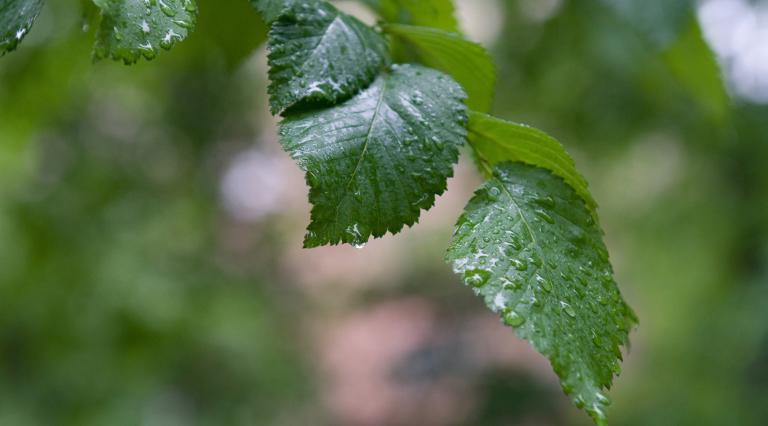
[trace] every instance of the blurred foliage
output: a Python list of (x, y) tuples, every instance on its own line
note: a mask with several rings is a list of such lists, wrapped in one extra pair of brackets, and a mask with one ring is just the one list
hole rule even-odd
[[(299, 239), (286, 236), (307, 219), (286, 225), (281, 214), (248, 225), (235, 222), (220, 205), (218, 182), (232, 156), (273, 130), (266, 118), (266, 77), (258, 59), (266, 28), (247, 1), (200, 1), (199, 25), (189, 38), (154, 60), (127, 67), (115, 62), (90, 60), (94, 34), (88, 15), (64, 2), (48, 2), (21, 48), (0, 59), (0, 418), (0, 424), (24, 425), (55, 424), (345, 424), (323, 406), (324, 382), (306, 325), (333, 313), (333, 303), (314, 307), (281, 264), (281, 258)], [(492, 50), (499, 76), (494, 114), (546, 130), (569, 147), (592, 186), (621, 288), (642, 321), (631, 337), (634, 345), (614, 389), (610, 418), (619, 425), (761, 425), (768, 414), (768, 317), (763, 305), (768, 296), (768, 108), (726, 98), (690, 14), (680, 19), (681, 29), (661, 46), (601, 0), (563, 1), (548, 19), (530, 19), (521, 1), (503, 1), (504, 28)], [(521, 367), (496, 367), (466, 381), (480, 398), (457, 424), (585, 424), (589, 420), (566, 403), (557, 386)], [(441, 309), (437, 315), (444, 321), (484, 309), (454, 280), (437, 255), (451, 234), (448, 227), (421, 241), (394, 274), (351, 300), (362, 311), (382, 300), (424, 294)], [(462, 353), (449, 348), (448, 355), (417, 358), (436, 374), (447, 371), (469, 378), (472, 370), (442, 361)], [(248, 234), (247, 254), (231, 249), (230, 234)]]

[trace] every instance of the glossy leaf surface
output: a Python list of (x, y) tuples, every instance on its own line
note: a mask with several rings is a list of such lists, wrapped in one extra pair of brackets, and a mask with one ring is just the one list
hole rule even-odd
[(272, 25), (268, 40), (269, 77), (271, 81), (269, 88), (272, 113), (279, 113), (297, 104), (323, 104), (330, 105), (346, 99), (368, 86), (389, 62), (387, 43), (382, 36), (355, 18), (342, 13), (324, 1), (311, 1), (291, 4)]
[(283, 146), (306, 172), (313, 208), (304, 246), (311, 247), (327, 244), (347, 243), (357, 245), (365, 244), (371, 236), (380, 237), (389, 232), (395, 233), (417, 221), (421, 210), (432, 207), (436, 196), (445, 190), (447, 178), (453, 175), (453, 166), (458, 158), (458, 150), (465, 140), (466, 111), (462, 101), (465, 96), (459, 85), (443, 73), (419, 66), (393, 66), (392, 71), (379, 77), (370, 87), (337, 107), (302, 113), (288, 118), (281, 124), (280, 133)]
[(447, 257), (453, 268), (501, 319), (549, 359), (560, 380), (564, 391), (571, 396), (577, 406), (586, 410), (598, 424), (605, 424), (605, 410), (610, 402), (603, 391), (611, 386), (613, 376), (620, 372), (621, 347), (628, 344), (628, 331), (636, 322), (635, 315), (623, 300), (615, 281), (600, 229), (578, 194), (560, 178), (543, 169), (519, 163), (503, 163), (496, 166), (492, 177), (476, 193), (459, 220)]
[(15, 49), (18, 45), (29, 32), (44, 3), (44, 0), (0, 0), (0, 56)]
[(162, 49), (168, 50), (176, 43), (186, 38), (195, 25), (197, 17), (197, 6), (194, 0), (93, 0), (101, 10), (102, 20), (96, 35), (94, 54), (96, 58), (111, 58), (115, 60), (121, 60), (126, 64), (133, 64), (143, 57), (149, 60), (154, 59)]

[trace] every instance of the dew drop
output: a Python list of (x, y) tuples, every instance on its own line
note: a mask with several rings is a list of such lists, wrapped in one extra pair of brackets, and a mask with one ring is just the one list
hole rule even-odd
[(551, 292), (552, 290), (552, 285), (551, 281), (537, 274), (535, 279), (542, 289), (547, 292)]
[(504, 323), (509, 326), (517, 328), (523, 325), (526, 321), (525, 317), (513, 310), (510, 310), (504, 314), (503, 319)]
[(550, 224), (554, 224), (556, 222), (555, 221), (550, 214), (545, 211), (540, 209), (536, 209), (538, 210), (535, 210), (535, 214), (540, 218), (546, 222)]
[(560, 303), (563, 310), (566, 314), (573, 318), (577, 317), (576, 316), (576, 313), (573, 307), (569, 304), (567, 302), (561, 301)]

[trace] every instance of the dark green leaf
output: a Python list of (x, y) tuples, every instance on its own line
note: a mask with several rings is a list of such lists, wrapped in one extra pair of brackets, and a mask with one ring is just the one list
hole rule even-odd
[(459, 85), (441, 72), (418, 66), (393, 66), (392, 72), (380, 76), (369, 88), (339, 106), (289, 117), (281, 125), (280, 133), (283, 146), (307, 173), (313, 217), (304, 243), (308, 247), (338, 243), (365, 244), (371, 236), (380, 237), (389, 232), (395, 233), (417, 221), (421, 210), (432, 207), (436, 195), (441, 194), (458, 158), (458, 149), (465, 141), (466, 110), (462, 102), (465, 96)]
[(168, 50), (177, 42), (185, 39), (196, 23), (197, 7), (195, 0), (93, 0), (101, 10), (102, 20), (96, 36), (94, 55), (98, 59), (110, 57), (115, 60), (121, 60), (126, 64), (136, 63), (142, 56), (148, 60), (156, 57), (161, 48)]
[(543, 169), (518, 163), (503, 163), (496, 166), (492, 177), (475, 195), (460, 218), (446, 259), (493, 311), (498, 313), (506, 324), (515, 328), (518, 335), (527, 340), (540, 352), (547, 356), (560, 379), (564, 391), (571, 396), (577, 406), (586, 410), (598, 424), (605, 424), (605, 410), (610, 401), (604, 393), (620, 370), (621, 346), (628, 344), (628, 330), (637, 323), (635, 315), (622, 298), (614, 279), (601, 231), (578, 194), (560, 178)]
[(420, 58), (422, 63), (451, 75), (455, 80), (461, 84), (468, 96), (467, 105), (474, 110), (486, 112), (490, 109), (492, 101), (496, 76), (493, 62), (486, 50), (478, 44), (465, 39), (462, 35), (428, 27), (421, 27), (397, 24), (385, 25), (385, 31), (407, 41), (419, 49)]
[(44, 0), (0, 0), (0, 56), (15, 49), (22, 39), (27, 35), (31, 28), (44, 3)]
[(369, 85), (389, 61), (386, 41), (382, 36), (355, 18), (340, 12), (324, 1), (310, 1), (295, 4), (284, 10), (282, 15), (273, 23), (268, 39), (271, 106), (273, 113), (278, 113), (294, 105), (317, 103), (332, 104), (348, 98)]
[(270, 23), (277, 19), (283, 10), (287, 8), (289, 5), (294, 3), (294, 0), (251, 0), (252, 5), (262, 14), (265, 22)]
[(582, 198), (596, 217), (597, 205), (589, 191), (587, 182), (576, 169), (573, 160), (558, 141), (539, 130), (528, 126), (503, 120), (482, 113), (470, 112), (469, 140), (478, 156), (488, 164), (492, 166), (498, 163), (508, 161), (517, 161), (548, 169), (571, 185)]

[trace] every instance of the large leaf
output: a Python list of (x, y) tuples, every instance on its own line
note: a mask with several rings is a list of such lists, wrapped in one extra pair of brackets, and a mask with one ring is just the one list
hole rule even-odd
[(43, 0), (0, 0), (0, 56), (15, 49), (22, 39), (27, 35), (42, 7), (44, 2)]
[(445, 191), (447, 178), (453, 175), (453, 166), (458, 158), (458, 149), (465, 140), (466, 111), (462, 101), (465, 96), (459, 85), (443, 73), (419, 66), (393, 66), (392, 71), (379, 77), (369, 88), (337, 107), (304, 113), (289, 117), (281, 124), (280, 133), (283, 146), (307, 173), (312, 209), (312, 220), (305, 239), (305, 246), (311, 247), (342, 242), (361, 246), (372, 236), (380, 237), (389, 232), (395, 233), (417, 221), (421, 210), (432, 206), (436, 195)]
[(382, 18), (393, 23), (397, 22), (419, 26), (432, 27), (450, 32), (458, 32), (459, 28), (458, 23), (455, 17), (455, 9), (452, 0), (363, 0), (370, 6), (379, 13)]
[(470, 112), (469, 140), (478, 156), (486, 163), (490, 165), (508, 161), (518, 161), (550, 170), (556, 175), (564, 179), (581, 196), (595, 216), (597, 205), (589, 191), (587, 182), (576, 169), (572, 159), (559, 142), (542, 131), (528, 126), (507, 121), (484, 114), (475, 112)]
[(520, 163), (503, 163), (496, 166), (492, 177), (475, 195), (459, 220), (446, 259), (494, 312), (500, 314), (504, 322), (548, 358), (561, 381), (563, 390), (572, 397), (578, 407), (585, 408), (598, 424), (605, 424), (605, 409), (609, 402), (603, 391), (611, 386), (613, 376), (620, 372), (621, 346), (628, 344), (628, 331), (637, 322), (634, 314), (623, 300), (614, 279), (600, 229), (577, 193), (561, 179), (542, 169)]
[(278, 113), (294, 105), (317, 103), (332, 104), (350, 97), (370, 84), (389, 61), (386, 41), (381, 35), (355, 18), (342, 13), (324, 1), (309, 1), (291, 4), (272, 25), (268, 38), (271, 106), (273, 113)]
[(494, 64), (487, 51), (479, 44), (469, 41), (461, 35), (434, 28), (395, 24), (385, 25), (385, 31), (399, 37), (417, 47), (422, 63), (451, 75), (455, 80), (461, 84), (468, 96), (467, 105), (474, 110), (486, 112), (490, 109), (493, 97), (496, 76)]
[(177, 42), (185, 39), (196, 23), (197, 7), (195, 0), (93, 0), (101, 10), (102, 20), (96, 36), (94, 55), (97, 59), (110, 57), (115, 60), (121, 60), (126, 64), (133, 64), (141, 58), (152, 59), (156, 57), (161, 48), (168, 50)]

